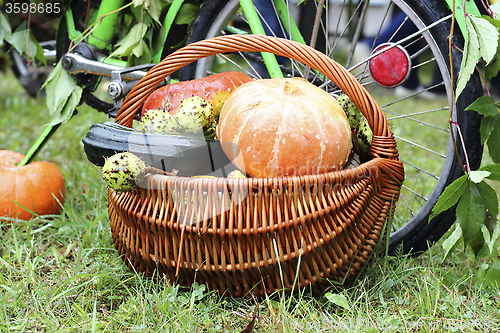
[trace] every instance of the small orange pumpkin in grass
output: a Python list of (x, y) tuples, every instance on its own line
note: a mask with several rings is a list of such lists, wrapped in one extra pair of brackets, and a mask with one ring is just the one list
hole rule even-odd
[(352, 148), (350, 127), (345, 113), (334, 97), (305, 80), (297, 78), (277, 78), (252, 81), (237, 88), (229, 97), (222, 108), (219, 121), (218, 134), (224, 152), (234, 164), (248, 175), (260, 177), (274, 177), (322, 173), (339, 169), (346, 163)]
[(64, 202), (65, 190), (64, 178), (57, 167), (52, 163), (44, 161), (36, 161), (23, 166), (18, 166), (25, 156), (16, 152), (5, 150), (0, 150), (0, 217), (16, 217), (23, 220), (29, 220), (33, 215), (27, 209), (39, 215), (51, 215), (60, 213)]

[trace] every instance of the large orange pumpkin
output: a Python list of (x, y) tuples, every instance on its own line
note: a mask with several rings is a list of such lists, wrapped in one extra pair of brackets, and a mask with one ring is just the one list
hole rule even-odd
[(60, 214), (64, 201), (65, 191), (64, 178), (57, 167), (52, 163), (44, 161), (37, 161), (20, 167), (16, 165), (21, 162), (25, 156), (16, 152), (5, 150), (0, 150), (0, 217), (16, 217), (23, 220), (28, 220), (33, 216), (27, 209), (39, 215)]
[(301, 175), (320, 173), (339, 169), (345, 164), (352, 150), (351, 132), (346, 115), (337, 101), (328, 93), (305, 80), (297, 78), (278, 78), (252, 81), (237, 88), (229, 97), (221, 110), (218, 132), (222, 147), (226, 155), (237, 167), (251, 176), (266, 177)]
[(211, 75), (200, 79), (173, 83), (160, 88), (154, 91), (146, 100), (143, 107), (143, 115), (147, 110), (154, 109), (165, 109), (172, 114), (174, 114), (183, 100), (195, 96), (203, 98), (212, 104), (215, 116), (218, 117), (223, 104), (227, 98), (235, 88), (247, 82), (252, 81), (252, 78), (240, 72), (230, 71)]

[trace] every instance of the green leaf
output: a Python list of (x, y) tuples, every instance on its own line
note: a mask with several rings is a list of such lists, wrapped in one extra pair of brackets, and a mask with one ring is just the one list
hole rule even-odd
[(499, 210), (499, 203), (496, 191), (486, 182), (482, 181), (476, 185), (477, 188), (483, 200), (484, 205), (487, 211), (486, 210), (485, 224), (488, 228), (492, 234), (494, 228), (496, 224), (496, 220)]
[(2, 45), (4, 40), (9, 41), (11, 38), (12, 32), (10, 24), (3, 14), (1, 12), (0, 15), (0, 42)]
[(447, 210), (456, 204), (465, 191), (467, 187), (467, 175), (463, 175), (463, 176), (457, 179), (445, 189), (438, 199), (437, 203), (433, 206), (431, 217), (430, 215), (429, 220), (433, 218), (434, 216), (439, 214)]
[(497, 52), (493, 60), (486, 66), (485, 67), (484, 72), (486, 80), (490, 80), (497, 75), (500, 70), (500, 46), (498, 49), (497, 47)]
[[(71, 75), (66, 72), (59, 61), (42, 87), (46, 87), (46, 96), (47, 94), (46, 103), (50, 114), (53, 119), (57, 119), (61, 122), (68, 120), (70, 118), (61, 118), (61, 114), (66, 105), (66, 103), (77, 87), (76, 82)], [(56, 122), (54, 120), (50, 123)]]
[(485, 213), (485, 208), (482, 197), (476, 186), (473, 182), (467, 182), (467, 187), (459, 201), (456, 212), (457, 220), (461, 227), (464, 239), (464, 245), (467, 246), (477, 232), (480, 232), (481, 225), (483, 225)]
[(162, 5), (160, 1), (161, 0), (146, 0), (144, 4), (144, 6), (149, 15), (157, 22), (161, 24), (160, 20), (160, 16), (162, 9)]
[(487, 171), (482, 170), (478, 170), (476, 171), (472, 171), (469, 173), (469, 177), (471, 181), (477, 184), (482, 182), (484, 178), (488, 177), (491, 174)]
[[(496, 53), (494, 57), (485, 68), (484, 73), (486, 80), (490, 80), (497, 75), (500, 70), (500, 44), (498, 47), (497, 45)], [(488, 16), (483, 16), (483, 19), (487, 20), (490, 23), (495, 27), (500, 29), (500, 20), (496, 19), (492, 19)], [(500, 5), (499, 3), (494, 4), (496, 5)]]
[[(487, 243), (490, 239), (487, 229), (484, 233), (485, 228), (486, 229), (484, 225), (481, 225), (480, 228), (479, 232), (475, 233), (470, 240), (468, 245), (473, 252), (476, 258), (488, 256), (489, 252), (489, 247), (488, 249)], [(485, 233), (487, 236), (487, 238), (485, 238)]]
[(495, 99), (493, 97), (489, 96), (482, 96), (478, 98), (464, 110), (473, 110), (484, 116), (494, 116), (499, 115), (498, 109), (495, 103)]
[(152, 56), (149, 48), (145, 42), (144, 40), (141, 40), (138, 45), (134, 48), (132, 52), (132, 56), (129, 60), (128, 66), (132, 67), (138, 65), (151, 62)]
[(488, 165), (483, 167), (478, 170), (482, 170), (487, 171), (491, 174), (486, 178), (493, 180), (495, 180), (500, 181), (500, 164), (491, 164), (493, 165)]
[(33, 35), (31, 35), (30, 38), (32, 38), (36, 46), (36, 59), (37, 59), (45, 66), (47, 66), (47, 63), (46, 58), (44, 53), (43, 48), (35, 39)]
[[(490, 8), (494, 14), (492, 20), (489, 16), (485, 16), (485, 18), (490, 20), (490, 22), (493, 21), (499, 21), (500, 17), (499, 12), (500, 14), (500, 3), (496, 2), (493, 4), (492, 5), (490, 0)], [(497, 25), (496, 24), (492, 22), (493, 25), (500, 27), (500, 25)], [(500, 22), (498, 23), (500, 24)]]
[(500, 20), (498, 19), (493, 18), (493, 19), (489, 16), (487, 15), (483, 15), (482, 18), (486, 20), (495, 27), (500, 29)]
[(465, 35), (465, 42), (459, 75), (457, 82), (456, 89), (456, 100), (458, 98), (465, 87), (475, 69), (475, 67), (478, 62), (480, 58), (479, 43), (477, 34), (475, 29), (468, 15), (466, 18), (467, 35)]
[(144, 23), (140, 22), (131, 28), (128, 34), (121, 40), (116, 44), (120, 47), (114, 51), (109, 57), (118, 56), (129, 56), (137, 45), (141, 42), (148, 29)]
[(495, 261), (488, 269), (486, 274), (485, 277), (485, 282), (490, 285), (494, 287), (499, 287), (500, 285), (500, 263), (499, 261)]
[(500, 117), (496, 115), (493, 119), (495, 120), (495, 125), (489, 136), (488, 135), (487, 143), (489, 154), (493, 162), (497, 164), (500, 163)]
[(490, 243), (488, 245), (490, 249), (490, 254), (493, 254), (495, 250), (495, 245), (500, 235), (500, 229), (497, 224), (497, 226), (494, 229), (492, 234), (491, 237)]
[(494, 129), (497, 125), (500, 126), (500, 123), (497, 121), (500, 120), (500, 117), (486, 116), (481, 120), (480, 132), (481, 140), (481, 144), (484, 145), (488, 138), (490, 136)]
[(132, 3), (134, 7), (138, 7), (143, 5), (144, 4), (146, 0), (132, 0)]
[(495, 57), (498, 45), (498, 41), (499, 33), (497, 28), (487, 20), (473, 15), (469, 16), (471, 22), (475, 29), (478, 36), (479, 47), (481, 56), (487, 64)]
[(27, 56), (29, 55), (29, 57), (33, 62), (38, 59), (45, 63), (46, 62), (43, 50), (32, 34), (29, 32), (30, 30), (26, 28), (26, 22), (23, 22), (10, 37), (7, 41), (10, 44), (22, 55)]
[(186, 24), (190, 24), (193, 21), (197, 14), (199, 10), (199, 6), (193, 4), (185, 3), (181, 6), (181, 7), (175, 19), (174, 23), (178, 25)]
[(497, 228), (495, 228), (495, 232), (491, 233), (485, 225), (481, 225), (481, 233), (478, 233), (471, 242), (471, 247), (474, 252), (476, 257), (488, 257), (494, 253), (495, 247), (495, 243), (498, 238), (499, 233)]
[(52, 120), (48, 125), (54, 125), (68, 121), (73, 115), (76, 108), (79, 104), (82, 94), (83, 90), (80, 86), (76, 86), (67, 100), (64, 106), (59, 114), (54, 118)]
[(458, 243), (462, 236), (462, 230), (459, 224), (455, 224), (455, 228), (451, 235), (446, 238), (443, 243), (442, 246), (445, 251), (445, 254), (442, 260), (444, 262), (445, 260), (448, 256), (451, 251), (457, 247)]
[(340, 294), (334, 294), (329, 292), (325, 294), (325, 296), (328, 300), (330, 302), (346, 310), (350, 310), (350, 306), (347, 299), (344, 295)]

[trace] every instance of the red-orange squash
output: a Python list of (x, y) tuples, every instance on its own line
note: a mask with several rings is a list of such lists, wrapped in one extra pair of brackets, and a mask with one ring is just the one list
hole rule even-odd
[(229, 71), (208, 76), (200, 79), (173, 83), (160, 88), (154, 91), (146, 100), (143, 107), (143, 115), (147, 110), (154, 109), (165, 109), (172, 114), (174, 114), (182, 101), (193, 96), (197, 96), (203, 98), (212, 104), (215, 116), (218, 117), (222, 106), (227, 98), (235, 88), (247, 82), (252, 81), (252, 78), (240, 72), (233, 71)]
[(225, 102), (220, 115), (218, 133), (224, 152), (236, 166), (250, 176), (263, 177), (273, 177), (322, 173), (339, 169), (345, 164), (352, 150), (351, 132), (346, 115), (337, 101), (326, 92), (303, 79), (293, 78), (279, 78), (252, 81), (236, 89)]
[(0, 150), (0, 217), (16, 217), (23, 220), (29, 220), (33, 215), (27, 209), (39, 215), (60, 214), (64, 202), (65, 190), (64, 178), (57, 167), (52, 163), (44, 161), (37, 161), (20, 167), (16, 165), (21, 162), (25, 156), (16, 152), (5, 150)]

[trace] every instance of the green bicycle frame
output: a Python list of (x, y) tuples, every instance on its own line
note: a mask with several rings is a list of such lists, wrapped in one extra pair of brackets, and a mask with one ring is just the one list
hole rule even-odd
[(99, 49), (103, 49), (107, 47), (111, 41), (115, 33), (116, 27), (118, 23), (118, 19), (120, 14), (118, 11), (124, 4), (125, 0), (102, 0), (97, 13), (96, 18), (101, 19), (101, 21), (91, 33), (88, 38), (88, 43), (95, 46)]
[[(284, 0), (272, 0), (280, 19), (288, 35), (291, 39), (300, 43), (305, 44), (305, 42), (294, 20), (290, 20), (290, 15), (286, 4)], [(240, 0), (240, 4), (247, 19), (252, 33), (265, 35), (265, 31), (252, 0)], [(279, 77), (284, 77), (274, 54), (262, 52), (262, 55), (265, 65), (269, 73), (272, 78)]]

